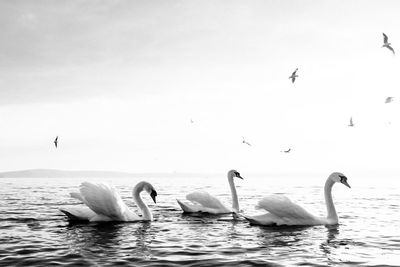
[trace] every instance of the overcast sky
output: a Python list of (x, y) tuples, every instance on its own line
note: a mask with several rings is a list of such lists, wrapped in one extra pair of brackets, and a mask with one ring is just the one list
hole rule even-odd
[[(400, 62), (400, 1), (201, 1), (144, 0), (140, 1), (0, 1), (0, 171), (33, 168), (113, 170), (136, 172), (224, 172), (232, 168), (247, 172), (268, 172), (307, 171), (351, 173), (365, 169), (397, 171), (400, 145)], [(399, 56), (394, 56), (387, 48), (382, 48), (382, 32), (386, 33)], [(293, 85), (288, 78), (297, 66), (299, 77)], [(52, 141), (59, 135), (59, 148), (55, 149)], [(383, 103), (388, 96), (396, 97), (391, 104)], [(251, 147), (242, 143), (242, 135), (251, 143)], [(353, 128), (347, 126), (352, 115), (355, 124)], [(280, 152), (289, 148), (293, 149), (288, 155)]]

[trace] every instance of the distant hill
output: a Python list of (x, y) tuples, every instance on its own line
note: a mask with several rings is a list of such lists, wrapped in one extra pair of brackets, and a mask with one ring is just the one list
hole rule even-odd
[(49, 169), (31, 169), (27, 170), (23, 170), (4, 172), (0, 172), (0, 178), (91, 178), (89, 177), (98, 178), (120, 178), (151, 177), (198, 177), (200, 174), (186, 173), (174, 173), (176, 172), (168, 173), (130, 173), (126, 172), (104, 171), (92, 171), (88, 170), (74, 171), (61, 170)]
[(28, 170), (24, 170), (5, 172), (0, 172), (0, 178), (63, 178), (86, 177), (106, 177), (104, 178), (111, 177), (109, 178), (116, 177), (130, 177), (137, 176), (130, 173), (123, 172), (103, 171), (89, 171), (85, 170), (81, 171), (71, 171), (48, 169), (32, 169)]

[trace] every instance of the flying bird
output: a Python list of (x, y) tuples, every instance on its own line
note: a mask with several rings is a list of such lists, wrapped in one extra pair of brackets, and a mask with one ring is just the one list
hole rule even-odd
[(350, 122), (348, 126), (351, 127), (355, 126), (354, 125), (352, 118), (351, 116), (350, 121)]
[(296, 70), (291, 74), (292, 75), (288, 78), (292, 80), (292, 83), (294, 83), (296, 78), (297, 77), (299, 76), (295, 73), (299, 70), (298, 69), (297, 67)]
[(193, 125), (194, 121), (191, 119), (190, 120), (190, 121)]
[(247, 146), (251, 146), (251, 144), (245, 140), (245, 139), (242, 135), (242, 140), (243, 138), (242, 143), (249, 145)]
[(394, 97), (387, 97), (385, 101), (385, 103), (391, 103), (394, 99)]
[(57, 135), (54, 141), (55, 146), (57, 149), (58, 145), (58, 137)]
[(291, 150), (291, 148), (287, 149), (289, 150), (280, 151), (284, 153), (289, 153)]
[(386, 47), (387, 48), (393, 52), (393, 56), (395, 53), (395, 52), (393, 48), (391, 47), (391, 43), (388, 42), (388, 38), (386, 34), (384, 33), (383, 32), (384, 44), (383, 43), (382, 47)]

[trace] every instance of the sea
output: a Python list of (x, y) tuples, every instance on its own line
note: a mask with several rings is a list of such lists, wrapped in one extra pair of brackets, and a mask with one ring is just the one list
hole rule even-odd
[[(0, 178), (0, 266), (400, 266), (400, 182), (384, 183), (384, 176), (365, 181), (359, 176), (347, 178), (351, 189), (337, 183), (333, 189), (333, 196), (340, 224), (331, 226), (289, 227), (270, 227), (250, 225), (243, 217), (230, 215), (215, 216), (202, 214), (193, 216), (183, 214), (175, 199), (185, 199), (185, 195), (195, 190), (205, 190), (213, 194), (230, 207), (231, 201), (226, 175), (196, 175), (188, 177), (171, 175), (167, 177), (112, 178)], [(132, 200), (131, 191), (135, 184), (142, 180), (150, 181), (158, 193), (156, 205), (144, 191), (142, 197), (152, 210), (154, 222), (116, 223), (70, 223), (58, 208), (83, 205), (69, 196), (69, 192), (77, 192), (82, 181), (106, 182), (111, 183), (117, 188), (126, 204), (140, 214)], [(329, 173), (309, 180), (305, 173), (296, 177), (273, 175), (253, 176), (241, 173), (245, 180), (235, 180), (242, 212), (247, 215), (262, 214), (261, 210), (255, 208), (258, 200), (269, 194), (284, 194), (293, 201), (317, 215), (325, 216), (326, 212), (323, 194), (323, 186)]]

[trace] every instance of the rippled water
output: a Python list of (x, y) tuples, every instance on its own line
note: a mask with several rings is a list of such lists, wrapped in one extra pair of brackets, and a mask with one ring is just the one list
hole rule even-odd
[[(58, 210), (62, 206), (80, 204), (68, 196), (69, 192), (76, 191), (82, 179), (0, 179), (0, 265), (5, 266), (19, 265), (34, 266), (64, 265), (83, 266), (93, 265), (100, 266), (131, 265), (159, 266), (176, 265), (213, 266), (237, 264), (241, 266), (282, 266), (305, 265), (309, 266), (344, 265), (378, 266), (383, 265), (400, 266), (400, 194), (397, 186), (380, 187), (357, 184), (349, 178), (352, 190), (340, 185), (335, 185), (333, 194), (340, 221), (338, 226), (290, 227), (268, 227), (250, 226), (243, 218), (234, 218), (230, 215), (198, 217), (183, 215), (175, 201), (194, 189), (205, 189), (218, 196), (224, 201), (230, 203), (230, 195), (226, 177), (204, 177), (192, 178), (147, 178), (158, 190), (158, 203), (151, 206), (156, 220), (150, 223), (104, 223), (70, 224)], [(294, 183), (283, 178), (262, 178), (267, 186), (259, 186), (260, 178), (246, 177), (245, 181), (237, 181), (240, 203), (244, 213), (253, 214), (260, 212), (253, 208), (259, 198), (270, 193), (285, 193), (293, 200), (320, 215), (325, 214), (322, 189), (325, 179), (303, 184), (298, 180)], [(131, 189), (139, 179), (119, 179), (89, 179), (96, 181), (111, 181), (118, 188), (125, 201), (136, 210), (130, 198)], [(150, 204), (151, 198), (143, 194), (144, 200)]]

